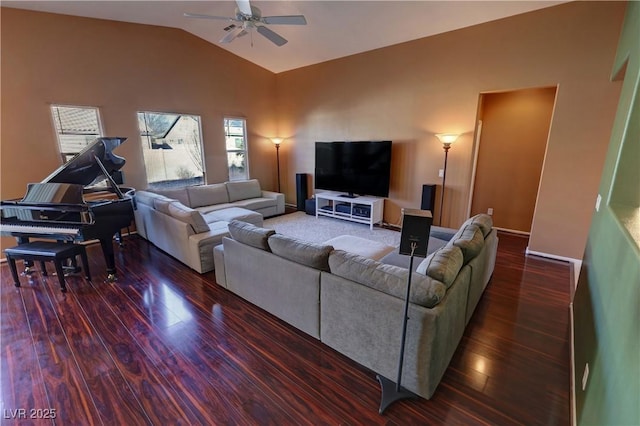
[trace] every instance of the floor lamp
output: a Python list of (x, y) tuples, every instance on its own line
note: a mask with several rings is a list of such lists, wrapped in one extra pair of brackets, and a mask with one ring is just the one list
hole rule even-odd
[(277, 168), (277, 184), (278, 192), (281, 192), (280, 173), (280, 166), (279, 153), (280, 145), (284, 139), (280, 138), (271, 138), (271, 140), (275, 146), (276, 150)]
[(435, 135), (443, 145), (443, 147), (445, 154), (443, 174), (442, 189), (440, 204), (439, 218), (438, 225), (442, 226), (443, 203), (444, 201), (445, 186), (447, 166), (448, 152), (452, 144), (458, 139), (459, 135), (455, 134), (437, 134)]

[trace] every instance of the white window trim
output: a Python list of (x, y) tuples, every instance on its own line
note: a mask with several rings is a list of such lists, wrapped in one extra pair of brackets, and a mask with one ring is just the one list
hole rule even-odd
[[(227, 163), (227, 168), (228, 180), (231, 181), (231, 177), (229, 171), (230, 166), (228, 162), (228, 152), (245, 152), (246, 168), (246, 178), (247, 180), (251, 179), (249, 163), (249, 144), (247, 130), (247, 117), (228, 115), (223, 115), (223, 136), (225, 151), (225, 156)], [(228, 150), (226, 146), (226, 141), (227, 133), (225, 123), (226, 120), (243, 120), (243, 132), (245, 148), (244, 150)]]
[[(198, 118), (198, 127), (200, 139), (201, 149), (202, 165), (203, 183), (208, 184), (208, 177), (206, 163), (205, 142), (202, 127), (202, 120), (203, 122), (202, 115), (195, 113), (168, 111), (137, 110), (135, 114), (137, 128), (138, 126), (138, 114), (142, 113), (149, 114), (183, 115), (188, 116), (194, 116)], [(143, 160), (143, 166), (145, 169), (145, 179), (147, 179), (147, 175), (146, 164), (144, 164), (144, 157), (140, 132), (140, 129), (138, 128), (138, 134), (137, 134), (140, 152)]]
[(98, 122), (98, 126), (99, 134), (97, 137), (104, 137), (105, 133), (104, 131), (103, 122), (101, 114), (100, 107), (91, 105), (74, 105), (55, 103), (49, 103), (49, 114), (51, 122), (51, 127), (55, 137), (57, 145), (58, 156), (61, 162), (61, 165), (66, 163), (65, 159), (66, 159), (65, 155), (62, 151), (62, 147), (59, 134), (57, 128), (54, 117), (52, 108), (55, 107), (69, 108), (86, 109), (91, 109), (95, 110)]

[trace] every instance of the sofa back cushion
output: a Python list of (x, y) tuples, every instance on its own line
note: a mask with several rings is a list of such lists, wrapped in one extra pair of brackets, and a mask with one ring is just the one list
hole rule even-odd
[(135, 199), (137, 203), (139, 203), (150, 206), (150, 207), (154, 208), (154, 201), (157, 199), (169, 200), (168, 198), (162, 195), (152, 192), (141, 190), (140, 191), (136, 191), (135, 195)]
[[(334, 250), (329, 257), (329, 264), (331, 273), (338, 276), (375, 289), (398, 298), (404, 299), (406, 295), (406, 289), (409, 271), (408, 269), (386, 264), (351, 253), (340, 250)], [(419, 273), (413, 273), (410, 296), (409, 300), (415, 304), (431, 308), (437, 305), (442, 299), (446, 292), (446, 287), (442, 282)]]
[(492, 217), (487, 214), (478, 214), (466, 220), (461, 228), (471, 224), (476, 225), (480, 228), (482, 232), (484, 237), (485, 237), (491, 232), (493, 225)]
[(463, 265), (464, 260), (462, 250), (458, 247), (454, 245), (445, 246), (437, 250), (425, 258), (418, 266), (415, 272), (428, 276), (441, 282), (445, 285), (447, 289), (451, 286)]
[(160, 197), (153, 199), (153, 208), (159, 212), (169, 215), (169, 205), (174, 202), (176, 202), (176, 200), (171, 199), (161, 196)]
[(191, 186), (187, 188), (190, 202), (190, 207), (195, 208), (205, 206), (228, 203), (229, 199), (226, 186), (223, 182), (220, 184), (215, 184)]
[(229, 196), (229, 202), (231, 202), (253, 198), (258, 198), (262, 196), (261, 188), (258, 180), (254, 179), (251, 180), (228, 182), (226, 184), (227, 191)]
[(329, 271), (329, 266), (328, 261), (329, 255), (333, 250), (333, 246), (329, 245), (309, 242), (286, 236), (279, 234), (270, 235), (268, 242), (272, 252), (278, 256), (295, 262), (307, 266), (324, 271)]
[(453, 245), (459, 247), (462, 251), (464, 259), (464, 264), (466, 264), (480, 253), (484, 245), (484, 236), (481, 229), (474, 224), (467, 225), (458, 232), (448, 244), (449, 245)]
[(192, 209), (177, 201), (174, 201), (168, 204), (168, 214), (172, 217), (191, 226), (195, 234), (206, 232), (210, 230), (202, 215), (199, 211)]
[(191, 206), (189, 198), (189, 194), (185, 186), (181, 188), (154, 189), (147, 190), (158, 194), (163, 195), (171, 199), (177, 200), (186, 206)]
[(269, 237), (276, 233), (271, 229), (261, 228), (249, 223), (237, 220), (233, 220), (228, 224), (229, 233), (234, 240), (253, 247), (264, 250), (269, 251), (270, 249), (268, 242)]

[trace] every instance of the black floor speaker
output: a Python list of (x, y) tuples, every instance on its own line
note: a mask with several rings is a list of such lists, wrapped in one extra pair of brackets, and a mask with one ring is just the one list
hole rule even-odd
[(296, 176), (296, 193), (297, 211), (305, 211), (305, 202), (308, 198), (307, 175), (306, 173), (297, 173)]
[(436, 184), (429, 184), (427, 185), (423, 185), (422, 191), (421, 210), (429, 210), (433, 214), (435, 206), (436, 188)]

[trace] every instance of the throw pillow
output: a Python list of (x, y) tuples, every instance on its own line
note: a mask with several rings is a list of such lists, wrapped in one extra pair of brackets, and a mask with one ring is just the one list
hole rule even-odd
[(270, 251), (268, 240), (269, 237), (276, 233), (274, 230), (270, 229), (261, 228), (249, 223), (236, 220), (232, 220), (228, 226), (229, 232), (232, 238), (241, 243), (263, 250)]
[(329, 245), (313, 243), (277, 234), (275, 234), (269, 237), (268, 242), (270, 248), (273, 253), (283, 258), (317, 269), (324, 271), (329, 271), (328, 257), (333, 250), (333, 246)]

